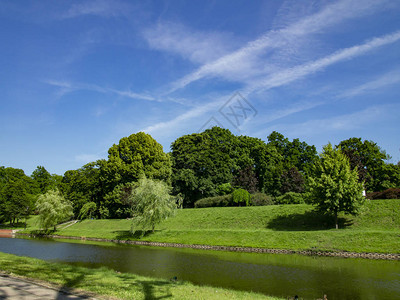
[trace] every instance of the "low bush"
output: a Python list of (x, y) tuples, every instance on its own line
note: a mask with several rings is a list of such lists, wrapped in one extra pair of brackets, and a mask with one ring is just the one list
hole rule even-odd
[(242, 205), (249, 206), (250, 204), (251, 196), (249, 192), (243, 189), (236, 189), (232, 194), (232, 199), (234, 203), (240, 206)]
[(222, 207), (233, 206), (232, 203), (232, 196), (233, 195), (229, 194), (227, 195), (211, 197), (204, 198), (197, 201), (194, 203), (195, 208), (216, 207)]
[(251, 195), (251, 204), (254, 206), (262, 206), (273, 205), (274, 203), (274, 202), (271, 196), (267, 195), (264, 193), (256, 193)]
[(305, 196), (307, 196), (303, 193), (288, 192), (283, 195), (279, 196), (275, 198), (275, 203), (278, 204), (304, 204), (305, 202)]
[(390, 188), (380, 192), (371, 192), (366, 194), (367, 198), (372, 200), (383, 199), (400, 199), (400, 188)]

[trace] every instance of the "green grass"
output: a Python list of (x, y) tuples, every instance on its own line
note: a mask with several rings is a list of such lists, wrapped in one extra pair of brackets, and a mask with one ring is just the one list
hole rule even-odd
[(17, 256), (0, 252), (0, 270), (14, 275), (37, 279), (43, 281), (52, 283), (61, 288), (73, 288), (82, 291), (87, 291), (110, 298), (127, 299), (160, 299), (164, 298), (173, 299), (260, 299), (280, 300), (281, 298), (270, 297), (260, 294), (225, 289), (212, 287), (198, 286), (185, 282), (172, 282), (167, 280), (145, 277), (127, 273), (118, 273), (112, 270), (106, 268), (92, 269), (74, 266), (58, 263), (51, 263), (37, 259)]
[(188, 209), (178, 210), (176, 216), (167, 220), (156, 227), (155, 233), (148, 233), (143, 237), (130, 235), (131, 220), (86, 220), (63, 230), (56, 231), (59, 235), (93, 237), (110, 239), (133, 240), (141, 239), (146, 241), (233, 246), (240, 246), (300, 250), (348, 251), (361, 252), (399, 253), (400, 245), (400, 200), (375, 200), (368, 201), (358, 216), (352, 217), (341, 215), (339, 220), (341, 229), (334, 229), (333, 220), (328, 219), (314, 212), (312, 206), (304, 204), (294, 205), (279, 205), (260, 207), (239, 207)]

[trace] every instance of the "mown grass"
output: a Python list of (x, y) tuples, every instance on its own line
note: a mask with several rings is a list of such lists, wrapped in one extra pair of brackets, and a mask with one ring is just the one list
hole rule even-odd
[(358, 216), (352, 217), (341, 215), (339, 221), (341, 229), (335, 230), (333, 220), (314, 212), (312, 206), (304, 204), (294, 205), (277, 205), (261, 207), (239, 207), (188, 209), (178, 210), (176, 216), (169, 219), (157, 226), (154, 233), (147, 232), (144, 236), (130, 234), (131, 220), (86, 220), (63, 230), (56, 231), (60, 235), (104, 238), (108, 239), (137, 240), (191, 244), (198, 244), (271, 248), (281, 249), (339, 251), (394, 253), (399, 253), (400, 247), (400, 200), (373, 200), (366, 203)]
[(167, 280), (145, 277), (127, 273), (119, 273), (107, 268), (92, 269), (58, 263), (51, 263), (37, 259), (17, 256), (0, 252), (0, 270), (15, 275), (37, 279), (55, 284), (61, 289), (71, 288), (83, 291), (87, 291), (110, 298), (127, 299), (161, 299), (165, 298), (172, 299), (248, 299), (264, 299), (277, 300), (282, 298), (271, 297), (255, 293), (229, 290), (220, 288), (201, 286), (196, 286), (187, 282), (172, 282)]

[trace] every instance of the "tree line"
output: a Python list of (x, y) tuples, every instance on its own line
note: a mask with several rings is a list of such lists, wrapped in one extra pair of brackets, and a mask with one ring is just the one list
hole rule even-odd
[[(307, 191), (320, 170), (315, 166), (320, 165), (325, 156), (317, 154), (316, 147), (298, 139), (290, 140), (280, 133), (274, 131), (268, 136), (266, 141), (248, 136), (236, 136), (226, 129), (215, 127), (204, 132), (185, 135), (173, 142), (169, 153), (164, 152), (162, 146), (148, 134), (141, 132), (123, 138), (108, 150), (108, 158), (89, 163), (76, 170), (69, 170), (62, 176), (51, 174), (41, 165), (29, 177), (20, 169), (0, 167), (0, 221), (14, 222), (36, 212), (38, 199), (50, 191), (55, 191), (70, 204), (75, 218), (124, 218), (132, 216), (132, 196), (140, 178), (147, 178), (165, 183), (180, 206), (187, 208), (194, 207), (195, 202), (204, 198), (227, 194), (239, 189), (252, 193), (261, 193), (275, 197), (281, 197), (290, 193), (303, 193)], [(386, 162), (391, 158), (375, 142), (356, 138), (349, 138), (332, 147), (332, 151), (339, 151), (345, 156), (350, 168), (357, 176), (357, 180), (366, 191), (376, 192), (400, 186), (400, 165)]]

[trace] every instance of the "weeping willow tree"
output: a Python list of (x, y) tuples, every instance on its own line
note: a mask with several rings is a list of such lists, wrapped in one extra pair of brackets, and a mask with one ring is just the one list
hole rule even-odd
[(132, 190), (131, 199), (133, 214), (133, 221), (131, 231), (134, 232), (138, 227), (144, 230), (151, 228), (152, 232), (154, 232), (155, 226), (164, 220), (173, 215), (177, 207), (175, 198), (169, 194), (171, 188), (164, 182), (145, 178), (141, 178), (137, 183), (137, 187)]
[(38, 221), (40, 228), (47, 230), (51, 227), (54, 227), (54, 232), (56, 229), (56, 225), (62, 222), (70, 219), (73, 215), (73, 209), (71, 203), (67, 200), (60, 194), (58, 190), (50, 190), (44, 194), (40, 195), (36, 203), (36, 208), (39, 214)]

